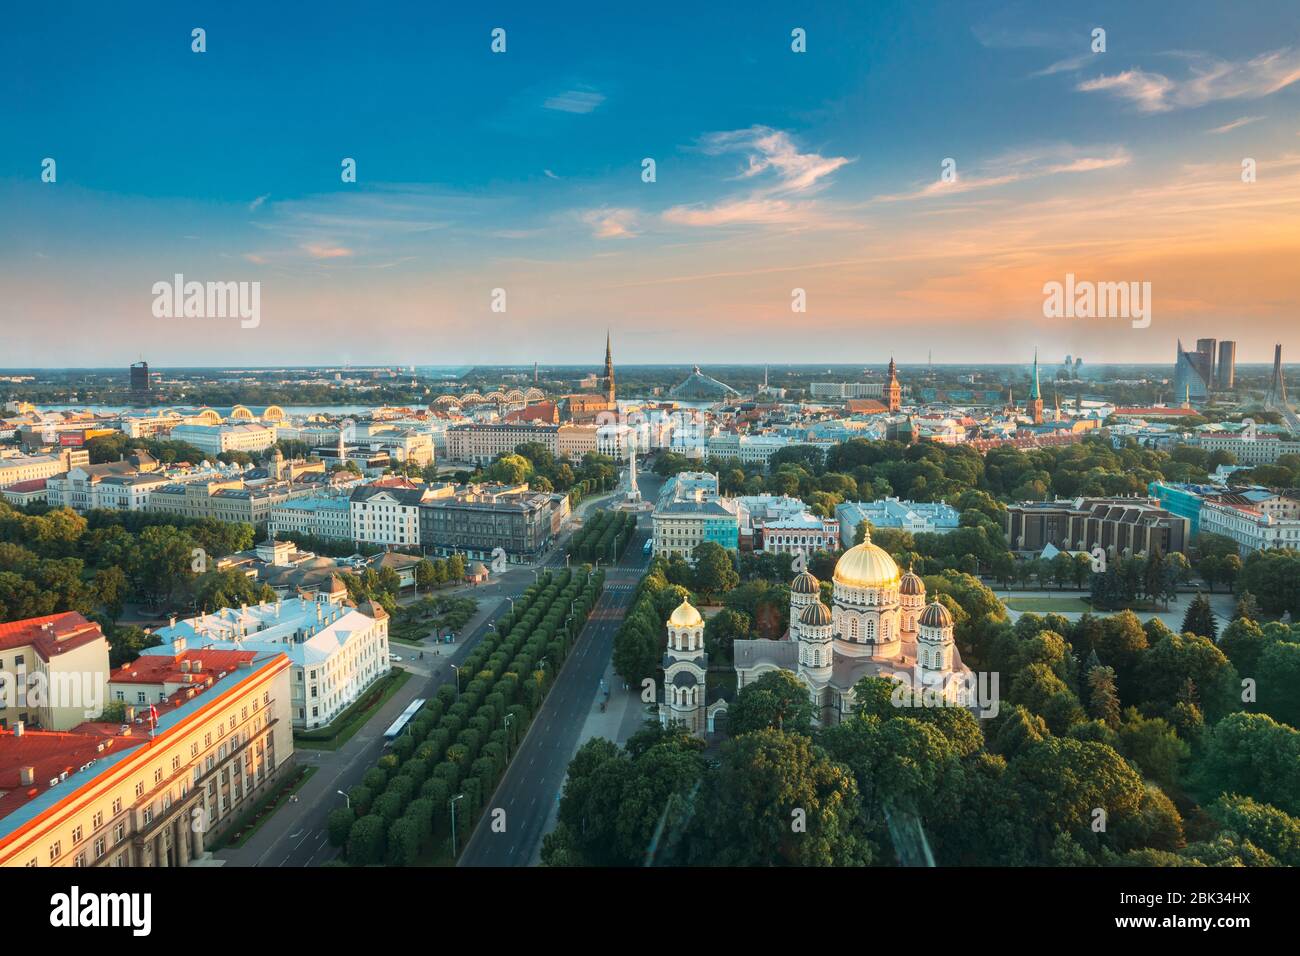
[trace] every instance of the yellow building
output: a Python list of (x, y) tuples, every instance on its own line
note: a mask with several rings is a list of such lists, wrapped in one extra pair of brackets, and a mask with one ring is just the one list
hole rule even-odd
[[(178, 658), (139, 659), (136, 679), (125, 681), (152, 700), (148, 705), (122, 704), (120, 721), (84, 723), (65, 733), (29, 730), (20, 725), (0, 733), (0, 866), (184, 866), (205, 853), (206, 846), (273, 789), (284, 768), (291, 764), (293, 749), (290, 714), (289, 658), (283, 653), (187, 651)], [(114, 687), (124, 682), (115, 674)]]
[(98, 624), (89, 622), (77, 611), (57, 614), (0, 624), (0, 727), (11, 727), (20, 722), (53, 731), (66, 730), (102, 714), (109, 667), (109, 645)]

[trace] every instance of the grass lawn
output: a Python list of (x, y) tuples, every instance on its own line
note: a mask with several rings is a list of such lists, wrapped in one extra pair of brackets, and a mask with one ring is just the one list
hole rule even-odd
[(314, 766), (300, 766), (294, 776), (284, 781), (276, 791), (266, 797), (237, 821), (218, 846), (210, 849), (235, 848), (243, 846), (289, 797), (300, 789), (318, 768)]
[(409, 671), (397, 670), (383, 678), (365, 692), (365, 696), (356, 702), (326, 727), (303, 734), (294, 732), (294, 744), (298, 749), (321, 750), (336, 750), (348, 741), (387, 700), (412, 676)]
[(1083, 612), (1092, 610), (1091, 605), (1079, 597), (1063, 596), (1057, 596), (1051, 597), (1013, 597), (1004, 599), (1004, 604), (1010, 609), (1022, 612), (1050, 613), (1073, 612)]

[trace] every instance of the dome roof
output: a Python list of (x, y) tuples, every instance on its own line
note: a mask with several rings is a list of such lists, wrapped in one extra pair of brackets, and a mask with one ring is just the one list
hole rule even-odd
[(896, 562), (885, 550), (871, 543), (868, 535), (866, 540), (844, 552), (836, 564), (833, 581), (837, 584), (853, 587), (866, 587), (873, 588), (894, 586), (899, 583), (900, 571)]
[(696, 627), (703, 624), (703, 620), (697, 609), (690, 604), (688, 600), (685, 600), (674, 610), (668, 621), (669, 626), (680, 628)]
[(900, 583), (900, 593), (906, 595), (921, 595), (925, 593), (925, 588), (922, 579), (910, 569), (902, 575)]
[(933, 627), (951, 627), (954, 621), (948, 609), (936, 600), (928, 605), (921, 614), (919, 618), (919, 625)]
[(811, 626), (829, 626), (832, 622), (832, 613), (820, 600), (807, 606), (800, 615), (800, 623)]
[(793, 580), (790, 587), (792, 593), (803, 594), (820, 594), (820, 583), (816, 577), (806, 570), (796, 576)]

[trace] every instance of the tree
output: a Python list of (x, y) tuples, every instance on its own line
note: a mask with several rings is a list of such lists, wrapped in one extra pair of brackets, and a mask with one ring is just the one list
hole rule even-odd
[(1114, 669), (1103, 665), (1098, 665), (1087, 671), (1087, 680), (1089, 691), (1089, 714), (1112, 728), (1118, 727), (1120, 719), (1120, 702), (1117, 689)]
[(1258, 602), (1253, 594), (1248, 590), (1241, 593), (1236, 603), (1233, 614), (1233, 621), (1244, 618), (1253, 621), (1260, 620), (1261, 610)]
[(687, 845), (687, 862), (718, 866), (858, 866), (870, 863), (871, 849), (857, 823), (858, 790), (852, 775), (804, 735), (766, 729), (739, 736), (724, 743), (719, 768), (705, 777), (704, 789), (695, 804), (709, 812), (695, 814)]
[(728, 661), (732, 659), (733, 641), (747, 639), (750, 634), (752, 623), (747, 614), (725, 608), (706, 622), (704, 634), (706, 650), (712, 658), (715, 654), (721, 660)]
[(362, 866), (382, 863), (384, 859), (386, 823), (379, 815), (369, 814), (357, 820), (353, 825), (349, 834), (347, 845), (347, 857), (350, 864)]
[(739, 576), (734, 566), (730, 553), (718, 543), (705, 541), (694, 549), (695, 569), (694, 578), (695, 590), (710, 598), (715, 594), (732, 590), (739, 582)]
[(1125, 756), (1134, 761), (1146, 776), (1168, 789), (1176, 785), (1180, 764), (1190, 756), (1190, 747), (1178, 737), (1173, 727), (1162, 718), (1144, 718), (1135, 708), (1129, 708), (1124, 714), (1124, 721), (1119, 730), (1120, 750)]
[(811, 733), (811, 722), (814, 716), (814, 710), (807, 686), (794, 674), (783, 669), (767, 672), (741, 689), (728, 710), (728, 730), (733, 737), (763, 729), (770, 728), (807, 735)]
[(119, 566), (111, 566), (97, 571), (94, 578), (94, 593), (111, 621), (116, 622), (122, 613), (129, 583), (124, 571)]
[(331, 811), (327, 819), (327, 828), (330, 845), (336, 847), (345, 847), (348, 841), (349, 834), (356, 819), (354, 812), (348, 807), (339, 807)]
[(1181, 630), (1185, 633), (1192, 633), (1209, 639), (1213, 641), (1217, 635), (1217, 618), (1209, 601), (1204, 594), (1198, 592), (1186, 611), (1182, 624)]
[(1271, 804), (1291, 815), (1300, 814), (1300, 731), (1260, 714), (1234, 713), (1214, 724), (1206, 733), (1204, 752), (1194, 768), (1193, 779), (1202, 793), (1211, 798), (1224, 794), (1238, 794)]

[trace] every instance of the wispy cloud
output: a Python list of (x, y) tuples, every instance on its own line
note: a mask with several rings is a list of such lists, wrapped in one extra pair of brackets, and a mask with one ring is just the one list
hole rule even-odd
[(1164, 74), (1133, 68), (1114, 75), (1105, 75), (1080, 82), (1075, 88), (1082, 92), (1107, 92), (1134, 105), (1139, 112), (1151, 113), (1198, 107), (1215, 101), (1262, 98), (1300, 81), (1300, 51), (1286, 48), (1259, 55), (1247, 61), (1225, 61), (1203, 53), (1179, 54), (1192, 62), (1187, 77), (1175, 79)]
[(1056, 145), (1004, 153), (978, 164), (970, 175), (961, 173), (959, 164), (957, 178), (946, 182), (937, 178), (908, 192), (875, 197), (876, 202), (893, 202), (946, 197), (1054, 175), (1084, 173), (1126, 166), (1133, 160), (1128, 150), (1121, 146), (1090, 147), (1086, 149), (1066, 144)]
[(587, 211), (582, 217), (583, 221), (592, 228), (594, 237), (601, 239), (630, 238), (637, 234), (634, 228), (637, 215), (633, 209), (604, 207)]
[(548, 168), (543, 170), (544, 175), (548, 178), (554, 180), (560, 179), (560, 177), (550, 169)]
[(605, 100), (605, 96), (593, 90), (581, 89), (573, 89), (547, 98), (542, 105), (545, 109), (578, 114), (586, 114), (591, 112), (601, 105)]
[(249, 211), (254, 211), (261, 207), (269, 197), (269, 194), (264, 194), (254, 199), (248, 206)]
[(775, 172), (776, 184), (765, 191), (772, 193), (808, 192), (826, 185), (825, 178), (853, 160), (843, 157), (827, 157), (815, 152), (801, 152), (788, 133), (765, 126), (754, 126), (746, 129), (712, 133), (703, 138), (701, 145), (705, 153), (716, 154), (738, 152), (745, 153), (747, 165), (741, 174), (741, 178), (754, 178), (766, 172)]
[(1218, 127), (1213, 128), (1207, 131), (1213, 134), (1223, 134), (1257, 121), (1263, 119), (1263, 117), (1257, 116), (1245, 116)]
[(337, 245), (330, 245), (318, 243), (309, 243), (302, 246), (303, 251), (307, 252), (313, 259), (330, 259), (352, 257), (353, 250)]

